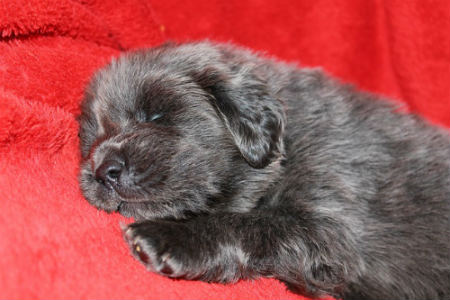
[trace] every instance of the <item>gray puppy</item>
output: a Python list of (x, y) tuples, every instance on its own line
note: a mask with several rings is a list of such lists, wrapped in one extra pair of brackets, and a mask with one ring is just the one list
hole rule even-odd
[(430, 126), (416, 116), (396, 112), (396, 107), (372, 95), (358, 91), (329, 77), (319, 70), (302, 68), (268, 59), (232, 46), (204, 42), (178, 45), (168, 44), (152, 49), (124, 55), (96, 74), (87, 90), (79, 119), (82, 156), (80, 182), (83, 193), (89, 202), (100, 209), (133, 217), (138, 220), (124, 229), (124, 235), (134, 255), (152, 271), (166, 276), (215, 282), (229, 282), (262, 276), (278, 278), (293, 291), (311, 296), (331, 295), (348, 299), (450, 299), (450, 137), (445, 131)]

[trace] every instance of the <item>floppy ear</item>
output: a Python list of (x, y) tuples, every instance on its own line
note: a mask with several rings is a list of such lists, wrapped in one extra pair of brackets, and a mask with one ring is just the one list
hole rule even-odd
[(210, 100), (233, 137), (235, 143), (242, 155), (249, 165), (255, 168), (263, 168), (271, 162), (282, 155), (284, 151), (282, 139), (285, 122), (285, 115), (282, 103), (270, 93), (266, 83), (249, 70), (241, 70), (238, 74), (210, 68), (194, 74), (194, 78), (198, 84), (210, 94)]

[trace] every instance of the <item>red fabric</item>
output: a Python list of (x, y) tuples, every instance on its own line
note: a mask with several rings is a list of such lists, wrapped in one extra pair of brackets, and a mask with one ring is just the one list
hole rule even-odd
[(331, 73), (364, 89), (381, 93), (405, 102), (411, 110), (423, 115), (436, 124), (450, 127), (450, 2), (446, 0), (424, 1), (381, 0), (365, 1), (326, 1), (200, 0), (188, 1), (166, 0), (0, 0), (0, 298), (101, 298), (296, 299), (302, 298), (287, 292), (282, 284), (270, 279), (227, 285), (172, 280), (146, 272), (143, 266), (132, 258), (120, 234), (119, 221), (130, 222), (121, 217), (97, 211), (84, 200), (78, 188), (77, 177), (79, 159), (76, 116), (84, 86), (93, 72), (122, 50), (155, 45), (167, 39), (181, 40), (207, 38), (222, 41), (233, 41), (277, 56), (283, 59), (300, 61), (303, 65), (323, 67)]

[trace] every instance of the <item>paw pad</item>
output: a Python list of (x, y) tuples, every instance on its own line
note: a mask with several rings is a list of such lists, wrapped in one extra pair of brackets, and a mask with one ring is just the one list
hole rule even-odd
[[(184, 275), (185, 273), (181, 271), (179, 262), (169, 253), (164, 249), (160, 249), (161, 246), (157, 239), (152, 238), (152, 236), (143, 236), (141, 232), (132, 227), (123, 227), (123, 234), (124, 238), (128, 244), (133, 255), (139, 260), (151, 271), (170, 277), (179, 277)], [(158, 254), (162, 252), (164, 254)]]
[(139, 258), (144, 264), (148, 264), (150, 260), (148, 255), (145, 252), (140, 244), (135, 241), (133, 243), (133, 248)]

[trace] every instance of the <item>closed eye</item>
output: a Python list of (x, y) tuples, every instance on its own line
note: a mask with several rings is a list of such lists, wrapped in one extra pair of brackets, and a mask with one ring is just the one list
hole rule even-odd
[(156, 113), (151, 115), (147, 118), (146, 122), (147, 121), (148, 122), (152, 122), (162, 118), (165, 115), (162, 113)]

